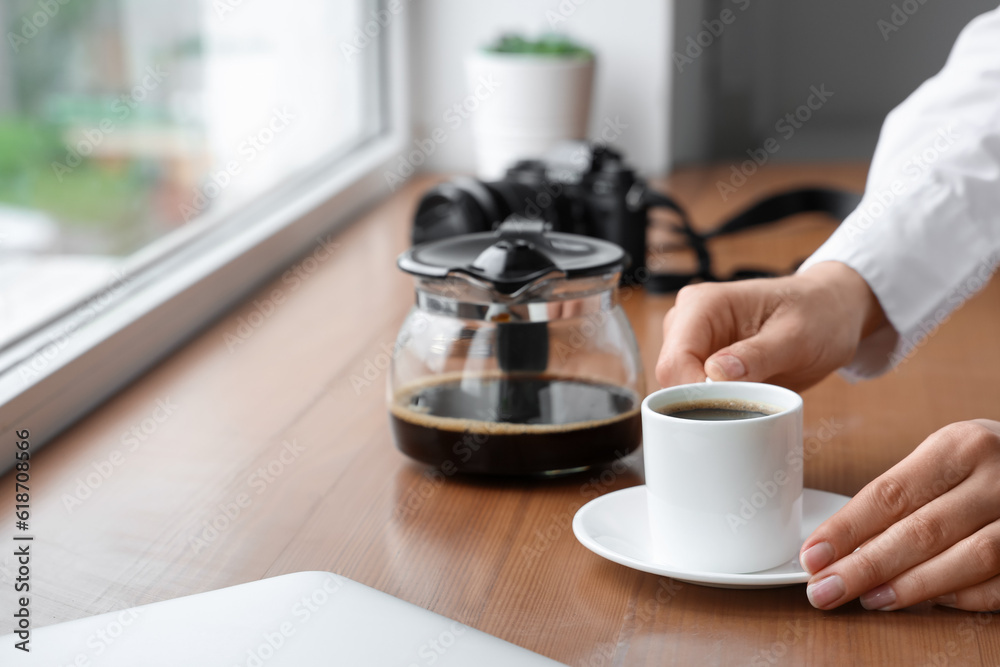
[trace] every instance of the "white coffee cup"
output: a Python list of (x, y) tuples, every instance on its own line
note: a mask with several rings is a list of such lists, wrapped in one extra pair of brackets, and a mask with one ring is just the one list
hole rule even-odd
[[(721, 382), (675, 386), (647, 395), (641, 406), (645, 475), (648, 501), (652, 554), (659, 563), (688, 571), (720, 573), (747, 573), (770, 569), (794, 559), (801, 545), (802, 473), (802, 399), (797, 393), (778, 386), (746, 382)], [(734, 401), (737, 405), (756, 404), (766, 406), (773, 414), (738, 420), (704, 421), (661, 414), (662, 409), (680, 404), (697, 405), (702, 402)]]

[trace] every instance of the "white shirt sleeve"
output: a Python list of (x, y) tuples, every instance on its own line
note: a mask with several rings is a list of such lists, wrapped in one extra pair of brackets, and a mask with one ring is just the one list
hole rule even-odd
[(879, 138), (862, 201), (822, 247), (803, 264), (800, 271), (822, 261), (842, 261), (867, 280), (891, 324), (863, 340), (853, 361), (842, 371), (850, 380), (877, 376), (900, 362), (925, 342), (927, 336), (987, 283), (1000, 261), (1000, 8), (977, 17), (961, 33), (943, 69), (919, 88), (887, 116)]

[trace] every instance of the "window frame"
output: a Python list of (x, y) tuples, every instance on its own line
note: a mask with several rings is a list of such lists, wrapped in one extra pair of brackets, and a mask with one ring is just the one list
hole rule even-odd
[[(294, 261), (312, 249), (318, 239), (342, 228), (388, 194), (383, 176), (410, 140), (407, 58), (408, 11), (404, 8), (380, 31), (377, 64), (381, 72), (379, 101), (385, 122), (380, 133), (334, 164), (312, 165), (300, 175), (298, 183), (286, 183), (223, 219), (198, 221), (137, 252), (127, 263), (126, 278), (108, 298), (111, 302), (69, 334), (60, 334), (72, 312), (48, 323), (0, 352), (0, 429), (5, 433), (28, 428), (33, 446), (45, 444), (248, 297)], [(3, 457), (0, 473), (13, 465), (14, 457)], [(227, 237), (224, 228), (240, 228), (240, 234)], [(385, 2), (370, 3), (383, 10)]]

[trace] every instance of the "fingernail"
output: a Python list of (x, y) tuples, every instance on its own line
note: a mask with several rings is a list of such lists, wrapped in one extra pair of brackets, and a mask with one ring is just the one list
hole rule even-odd
[(953, 607), (957, 602), (957, 597), (955, 593), (947, 593), (949, 594), (942, 595), (932, 599), (931, 602), (938, 605)]
[(826, 542), (821, 542), (804, 551), (800, 556), (800, 563), (803, 569), (809, 573), (813, 574), (830, 565), (834, 560), (835, 554), (833, 546)]
[(715, 375), (724, 380), (736, 380), (746, 375), (746, 369), (742, 361), (733, 355), (725, 354), (711, 359), (707, 362), (707, 366), (713, 367), (715, 372), (709, 374)]
[(882, 585), (861, 596), (860, 601), (863, 607), (870, 610), (885, 610), (893, 604), (896, 600), (896, 595), (893, 589), (887, 585)]
[(832, 575), (814, 584), (807, 585), (807, 597), (812, 605), (817, 608), (823, 608), (833, 603), (843, 597), (846, 592), (846, 588), (843, 581), (838, 575)]

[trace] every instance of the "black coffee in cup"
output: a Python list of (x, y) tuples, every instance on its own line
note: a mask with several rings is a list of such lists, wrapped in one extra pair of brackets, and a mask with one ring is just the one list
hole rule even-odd
[(674, 403), (655, 410), (661, 414), (682, 419), (705, 421), (727, 421), (751, 419), (775, 414), (781, 411), (779, 408), (761, 403), (739, 399), (702, 399)]

